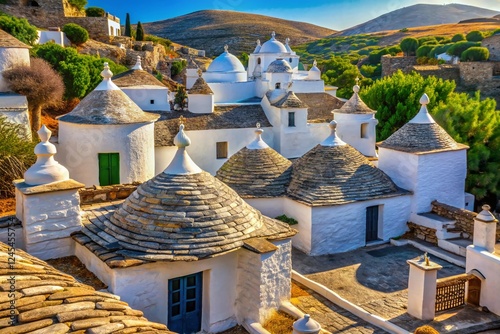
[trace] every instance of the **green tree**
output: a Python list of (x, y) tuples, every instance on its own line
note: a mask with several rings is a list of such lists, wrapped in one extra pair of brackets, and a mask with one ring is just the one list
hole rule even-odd
[(29, 104), (31, 126), (32, 132), (38, 131), (42, 125), (41, 120), (42, 108), (53, 106), (57, 106), (62, 102), (62, 98), (64, 91), (64, 85), (61, 77), (46, 61), (36, 58), (32, 58), (29, 66), (24, 65), (20, 66), (16, 66), (3, 72), (3, 76), (6, 80), (11, 90), (19, 94), (26, 96)]
[(481, 99), (479, 92), (472, 97), (465, 93), (453, 93), (449, 95), (446, 101), (442, 101), (432, 108), (431, 112), (439, 124), (458, 142), (468, 145), (470, 148), (467, 155), (468, 161), (468, 173), (466, 181), (466, 189), (475, 195), (478, 200), (488, 197), (492, 198), (500, 196), (500, 153), (500, 112), (496, 110), (496, 102), (492, 99)]
[(85, 9), (86, 15), (88, 17), (104, 17), (106, 13), (104, 9), (99, 7), (89, 7)]
[(126, 17), (125, 32), (124, 36), (132, 37), (132, 31), (130, 19), (130, 14), (128, 13), (127, 12)]
[(139, 41), (143, 41), (144, 39), (144, 30), (140, 21), (139, 21), (137, 25), (136, 34), (136, 40)]
[(174, 61), (171, 66), (171, 77), (173, 77), (181, 73), (183, 69), (187, 66), (187, 62), (184, 60), (180, 60), (182, 61)]
[(437, 45), (428, 45), (426, 44), (419, 47), (416, 52), (416, 56), (419, 57), (429, 57), (430, 53), (436, 46)]
[(247, 67), (248, 66), (249, 56), (247, 53), (244, 52), (238, 57), (239, 59), (242, 63), (244, 67)]
[(413, 56), (417, 50), (419, 45), (419, 43), (417, 39), (410, 37), (406, 38), (404, 38), (400, 43), (400, 47), (403, 52), (404, 52), (405, 56)]
[(69, 4), (75, 7), (79, 10), (83, 10), (84, 8), (87, 4), (87, 0), (68, 0)]
[(340, 88), (337, 91), (337, 96), (344, 98), (350, 98), (352, 95), (352, 88), (355, 84), (356, 77), (361, 77), (361, 74), (358, 69), (356, 65), (350, 64), (352, 63), (348, 59), (341, 57), (337, 56), (332, 58), (328, 61), (323, 63), (324, 73), (322, 77), (326, 84), (336, 86)]
[(451, 55), (458, 57), (461, 57), (462, 53), (466, 50), (471, 47), (477, 47), (481, 45), (481, 44), (482, 43), (478, 42), (461, 41), (452, 45), (447, 51), (448, 54)]
[(462, 53), (461, 57), (461, 61), (485, 61), (489, 59), (489, 52), (488, 48), (482, 47), (470, 47)]
[(377, 129), (377, 140), (384, 140), (414, 117), (420, 108), (419, 100), (425, 92), (430, 98), (430, 105), (435, 105), (440, 101), (445, 101), (448, 95), (457, 87), (453, 81), (447, 81), (431, 76), (424, 78), (419, 74), (414, 72), (406, 75), (399, 71), (388, 77), (384, 77), (365, 89), (361, 90), (361, 96), (367, 105), (372, 109), (377, 110), (376, 117), (379, 121)]
[(65, 25), (64, 25), (62, 30), (66, 35), (71, 42), (71, 43), (76, 45), (78, 46), (86, 42), (89, 38), (89, 34), (87, 30), (79, 25), (74, 23), (69, 23)]
[(184, 108), (186, 104), (187, 96), (186, 91), (184, 86), (180, 85), (178, 85), (174, 99), (174, 105), (178, 105), (180, 108)]
[(461, 41), (465, 41), (466, 39), (464, 35), (460, 33), (456, 34), (452, 37), (451, 42), (455, 43)]
[(466, 36), (466, 40), (472, 42), (478, 42), (483, 40), (484, 38), (483, 32), (475, 30), (477, 31), (472, 31), (467, 34)]
[(38, 38), (38, 33), (36, 27), (30, 24), (26, 19), (22, 18), (17, 18), (13, 16), (7, 14), (0, 11), (0, 28), (13, 36), (22, 42), (27, 43), (25, 44), (33, 45)]

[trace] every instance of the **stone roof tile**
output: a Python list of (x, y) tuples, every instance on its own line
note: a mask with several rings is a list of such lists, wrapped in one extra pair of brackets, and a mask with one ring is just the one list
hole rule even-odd
[(308, 123), (324, 123), (329, 122), (332, 118), (332, 111), (341, 107), (344, 103), (342, 100), (327, 93), (297, 93), (296, 96), (308, 106)]
[(291, 177), (291, 167), (292, 163), (273, 149), (269, 147), (261, 149), (249, 149), (245, 147), (229, 158), (217, 172), (216, 177), (234, 190), (243, 198), (264, 198), (284, 196)]
[(123, 88), (127, 87), (138, 86), (157, 86), (165, 88), (167, 87), (153, 75), (148, 72), (144, 70), (131, 69), (125, 72), (119, 74), (112, 77), (113, 82), (118, 86)]
[(188, 92), (188, 94), (214, 94), (212, 90), (206, 82), (202, 77), (199, 77)]
[(272, 104), (275, 107), (284, 109), (285, 108), (307, 108), (308, 106), (303, 102), (295, 95), (293, 91), (288, 91), (285, 96)]
[(31, 47), (24, 43), (20, 41), (8, 33), (1, 29), (0, 30), (0, 48), (31, 48)]
[(335, 113), (354, 114), (374, 114), (377, 112), (368, 107), (360, 97), (358, 93), (359, 91), (359, 86), (354, 86), (354, 92), (351, 98), (340, 108), (335, 110)]
[(9, 263), (9, 247), (0, 242), (0, 265), (9, 266), (9, 276), (15, 276), (17, 283), (13, 285), (6, 281), (0, 283), (0, 300), (4, 294), (9, 298), (1, 304), (8, 308), (12, 299), (8, 296), (11, 292), (11, 286), (15, 287), (15, 324), (11, 325), (10, 312), (1, 312), (0, 319), (0, 333), (26, 333), (31, 332), (53, 334), (76, 333), (103, 333), (116, 333), (125, 328), (130, 328), (134, 327), (134, 331), (144, 332), (152, 328), (158, 333), (172, 333), (162, 324), (148, 322), (143, 316), (141, 311), (133, 310), (117, 296), (107, 293), (96, 291), (91, 287), (77, 282), (74, 278), (55, 269), (45, 262), (38, 259), (19, 249), (16, 250), (16, 263), (11, 267)]
[(349, 145), (333, 146), (324, 146), (318, 145), (295, 161), (292, 167), (292, 178), (287, 191), (288, 197), (310, 206), (332, 206), (379, 198), (391, 197), (408, 194), (408, 192), (397, 187), (391, 179), (384, 172), (373, 165), (360, 153)]

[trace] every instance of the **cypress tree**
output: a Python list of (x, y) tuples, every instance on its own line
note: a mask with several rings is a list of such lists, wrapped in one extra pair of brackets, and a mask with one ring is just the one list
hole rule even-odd
[(144, 39), (144, 31), (141, 22), (139, 21), (137, 25), (136, 36), (136, 40), (139, 41), (143, 41)]
[(126, 15), (126, 17), (125, 32), (124, 36), (132, 37), (131, 31), (132, 32), (130, 20), (130, 16), (128, 12)]

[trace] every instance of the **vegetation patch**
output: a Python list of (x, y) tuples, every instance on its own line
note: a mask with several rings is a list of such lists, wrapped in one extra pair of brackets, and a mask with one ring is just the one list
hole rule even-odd
[(23, 18), (19, 18), (12, 16), (0, 11), (0, 28), (13, 36), (22, 42), (31, 45), (33, 45), (38, 38), (38, 35), (36, 27), (30, 24), (27, 20)]
[(268, 319), (263, 325), (264, 328), (272, 334), (290, 334), (293, 330), (293, 324), (296, 320), (289, 315), (283, 312), (277, 311), (272, 311), (271, 315)]
[(284, 214), (274, 218), (276, 219), (283, 222), (287, 223), (289, 225), (294, 225), (298, 224), (298, 221), (296, 219), (288, 217)]

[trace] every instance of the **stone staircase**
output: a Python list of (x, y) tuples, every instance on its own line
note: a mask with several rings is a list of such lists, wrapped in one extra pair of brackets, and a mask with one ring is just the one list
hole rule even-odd
[(466, 256), (466, 250), (467, 246), (472, 244), (472, 240), (469, 240), (467, 235), (460, 229), (456, 227), (456, 222), (455, 220), (440, 216), (434, 213), (430, 212), (429, 213), (411, 214), (411, 222), (413, 223), (427, 228), (436, 230), (437, 246), (447, 251), (458, 255), (464, 257)]

